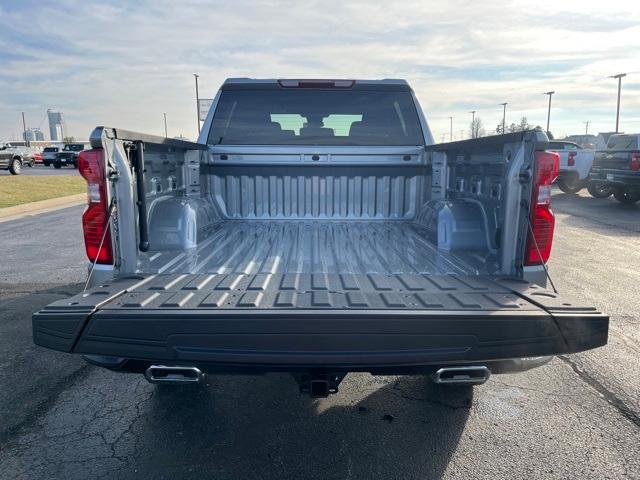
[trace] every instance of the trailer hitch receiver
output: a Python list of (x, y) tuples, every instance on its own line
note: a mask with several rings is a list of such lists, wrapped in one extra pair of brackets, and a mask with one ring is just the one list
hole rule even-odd
[(347, 374), (321, 373), (305, 373), (303, 374), (294, 375), (294, 377), (299, 386), (300, 393), (307, 394), (313, 398), (325, 398), (332, 394), (337, 393), (339, 385)]

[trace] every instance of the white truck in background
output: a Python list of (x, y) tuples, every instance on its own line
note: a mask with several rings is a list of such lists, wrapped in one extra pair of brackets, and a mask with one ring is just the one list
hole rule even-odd
[(578, 192), (589, 185), (589, 174), (593, 164), (595, 151), (583, 148), (574, 142), (551, 140), (549, 143), (549, 149), (558, 153), (560, 162), (559, 165), (559, 175), (556, 182), (560, 190), (565, 193), (574, 194)]

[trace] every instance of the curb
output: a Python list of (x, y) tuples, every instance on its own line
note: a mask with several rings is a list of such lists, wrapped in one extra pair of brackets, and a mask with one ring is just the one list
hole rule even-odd
[(34, 215), (53, 211), (69, 207), (86, 203), (86, 193), (73, 195), (37, 201), (10, 207), (0, 208), (0, 223), (8, 221), (22, 218), (29, 215)]

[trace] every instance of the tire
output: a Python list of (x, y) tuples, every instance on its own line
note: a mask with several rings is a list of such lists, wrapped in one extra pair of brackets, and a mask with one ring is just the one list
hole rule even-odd
[(54, 162), (53, 165), (55, 169), (60, 169), (62, 166), (60, 162)]
[(613, 195), (616, 200), (621, 203), (626, 204), (634, 204), (640, 200), (640, 191), (631, 190), (627, 189), (620, 189), (615, 191), (614, 191)]
[(588, 192), (595, 198), (606, 198), (612, 195), (614, 190), (612, 186), (606, 183), (602, 182), (590, 182), (587, 187)]
[(33, 168), (35, 165), (35, 160), (31, 160), (27, 165), (29, 166), (27, 167)]
[(17, 158), (13, 158), (9, 166), (9, 170), (12, 175), (18, 175), (21, 173), (22, 169), (22, 161)]
[(50, 162), (44, 162), (43, 160), (43, 164), (45, 167), (49, 167), (50, 166)]
[(582, 190), (583, 186), (580, 182), (567, 182), (563, 180), (558, 180), (557, 183), (558, 188), (563, 192), (567, 194), (575, 194)]

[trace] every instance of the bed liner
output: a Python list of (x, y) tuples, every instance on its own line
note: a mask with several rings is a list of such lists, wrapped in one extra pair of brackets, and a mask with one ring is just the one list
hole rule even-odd
[(484, 264), (473, 257), (474, 253), (457, 254), (438, 249), (431, 240), (432, 234), (422, 225), (415, 222), (396, 220), (378, 220), (368, 221), (354, 220), (290, 221), (268, 220), (228, 220), (216, 223), (200, 240), (198, 247), (189, 251), (162, 251), (149, 253), (141, 266), (141, 271), (161, 273), (283, 273), (291, 272), (310, 273), (384, 273), (471, 274), (478, 273), (475, 265)]

